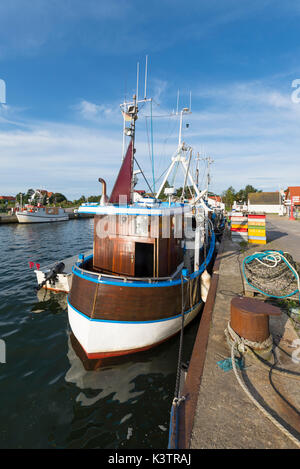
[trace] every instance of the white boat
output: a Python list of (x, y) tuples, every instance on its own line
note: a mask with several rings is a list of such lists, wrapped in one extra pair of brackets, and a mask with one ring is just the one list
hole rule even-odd
[[(58, 262), (54, 262), (50, 264), (40, 267), (34, 271), (37, 277), (38, 289), (42, 288), (58, 292), (62, 292), (69, 293), (72, 283), (72, 269), (74, 265), (78, 260), (78, 256), (73, 256), (62, 260), (63, 261)], [(63, 263), (64, 267), (59, 273), (53, 272), (56, 266)], [(84, 256), (88, 256), (92, 254), (92, 250), (84, 253)]]
[(63, 208), (53, 207), (43, 207), (27, 206), (26, 209), (20, 210), (16, 213), (17, 218), (19, 223), (37, 223), (54, 222), (65, 221), (69, 220), (69, 215), (65, 212)]

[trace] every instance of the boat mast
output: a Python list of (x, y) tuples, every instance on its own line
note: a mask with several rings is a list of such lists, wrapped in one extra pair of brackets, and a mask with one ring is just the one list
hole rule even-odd
[[(139, 85), (139, 61), (137, 64), (137, 72), (136, 93), (133, 97), (133, 99), (130, 103), (125, 101), (120, 105), (123, 116), (123, 139), (122, 160), (124, 160), (125, 146), (125, 137), (127, 136), (131, 138), (132, 144), (131, 170), (132, 178), (131, 182), (131, 186), (130, 197), (132, 202), (135, 182), (134, 179), (134, 171), (133, 171), (135, 156), (134, 156), (136, 151), (135, 146), (135, 123), (138, 118), (138, 104), (141, 103), (152, 102), (152, 98), (146, 98), (147, 82), (147, 78), (148, 56), (146, 56), (145, 73), (145, 81), (144, 98), (140, 100), (138, 99)], [(130, 127), (126, 127), (126, 121), (130, 121)]]
[(206, 161), (207, 163), (207, 174), (206, 183), (207, 197), (208, 199), (208, 194), (210, 182), (211, 181), (210, 174), (210, 166), (214, 161), (210, 156), (206, 156), (208, 157), (198, 158), (198, 160)]

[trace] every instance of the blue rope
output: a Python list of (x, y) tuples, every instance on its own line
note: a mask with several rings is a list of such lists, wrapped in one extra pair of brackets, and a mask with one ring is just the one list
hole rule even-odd
[(300, 301), (300, 292), (298, 288), (296, 290), (289, 294), (281, 296), (273, 295), (267, 293), (255, 286), (249, 282), (245, 273), (245, 264), (249, 264), (251, 262), (256, 259), (261, 259), (271, 260), (267, 258), (275, 253), (279, 253), (279, 254), (281, 258), (289, 268), (292, 272), (297, 281), (297, 277), (294, 271), (290, 266), (286, 260), (283, 254), (285, 254), (280, 250), (276, 251), (268, 250), (257, 253), (248, 256), (243, 259), (242, 267), (242, 271), (245, 279), (249, 286), (250, 286), (266, 296), (271, 297), (273, 297), (279, 299), (283, 299), (292, 296), (298, 292), (299, 294), (299, 303)]

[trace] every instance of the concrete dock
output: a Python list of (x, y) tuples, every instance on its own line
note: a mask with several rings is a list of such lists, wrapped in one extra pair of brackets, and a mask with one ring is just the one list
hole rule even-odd
[(202, 449), (232, 448), (285, 449), (300, 449), (300, 364), (293, 361), (292, 357), (295, 352), (295, 342), (299, 337), (289, 317), (283, 311), (280, 317), (270, 319), (270, 330), (275, 344), (274, 348), (280, 367), (288, 372), (284, 373), (275, 370), (269, 370), (274, 361), (264, 364), (250, 355), (246, 355), (243, 369), (238, 371), (250, 392), (273, 417), (299, 441), (299, 446), (261, 412), (248, 397), (238, 382), (233, 370), (225, 371), (216, 363), (230, 357), (230, 349), (226, 341), (224, 331), (230, 318), (230, 308), (232, 297), (244, 294), (244, 285), (240, 269), (242, 258), (250, 254), (266, 249), (289, 251), (299, 262), (300, 230), (300, 223), (272, 216), (267, 218), (267, 236), (270, 241), (265, 245), (248, 245), (243, 252), (239, 243), (232, 243), (229, 230), (225, 232), (214, 267), (210, 290), (200, 323), (183, 392), (186, 399), (179, 409), (179, 448)]

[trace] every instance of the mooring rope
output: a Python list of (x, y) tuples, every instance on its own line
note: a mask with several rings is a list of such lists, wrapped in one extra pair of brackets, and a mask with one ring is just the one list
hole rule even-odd
[[(184, 280), (188, 280), (182, 273), (181, 278), (181, 324), (180, 337), (178, 357), (176, 378), (176, 382), (174, 396), (172, 403), (170, 421), (170, 423), (168, 449), (177, 449), (178, 445), (178, 420), (177, 413), (179, 405), (185, 400), (185, 396), (180, 396), (180, 381), (182, 361), (183, 340), (184, 326), (184, 315), (186, 300), (187, 297), (189, 297), (189, 291), (190, 287), (189, 280), (187, 283), (187, 294), (185, 298), (184, 291)], [(176, 431), (175, 432), (175, 440), (176, 441), (172, 442), (174, 431), (174, 425), (173, 420), (175, 420)]]
[[(184, 292), (183, 285), (186, 281), (190, 282), (193, 280), (193, 276), (188, 280), (187, 276), (181, 275), (181, 282), (182, 304), (182, 316), (180, 340), (178, 366), (177, 364), (176, 386), (171, 408), (170, 419), (169, 432), (168, 449), (178, 449), (178, 418), (177, 414), (180, 404), (186, 400), (185, 396), (179, 396), (179, 381), (181, 365), (181, 359), (183, 344), (184, 315), (184, 311), (186, 300), (183, 300)], [(211, 261), (215, 247), (215, 237), (213, 229), (211, 233), (210, 245), (206, 261), (203, 262), (196, 273), (203, 273), (206, 267)], [(187, 294), (191, 288), (188, 285)]]
[(250, 344), (258, 345), (260, 349), (268, 349), (270, 346), (270, 341), (273, 339), (270, 335), (264, 342), (258, 343), (249, 341), (246, 339), (239, 336), (230, 326), (229, 321), (225, 332), (226, 337), (232, 339), (230, 340), (231, 346), (231, 358), (233, 370), (237, 380), (243, 390), (249, 398), (260, 411), (279, 429), (289, 438), (293, 441), (294, 444), (300, 448), (300, 441), (273, 417), (254, 397), (246, 386), (243, 382), (238, 373), (235, 360), (235, 356), (236, 352), (243, 354), (247, 352), (248, 350), (252, 352)]

